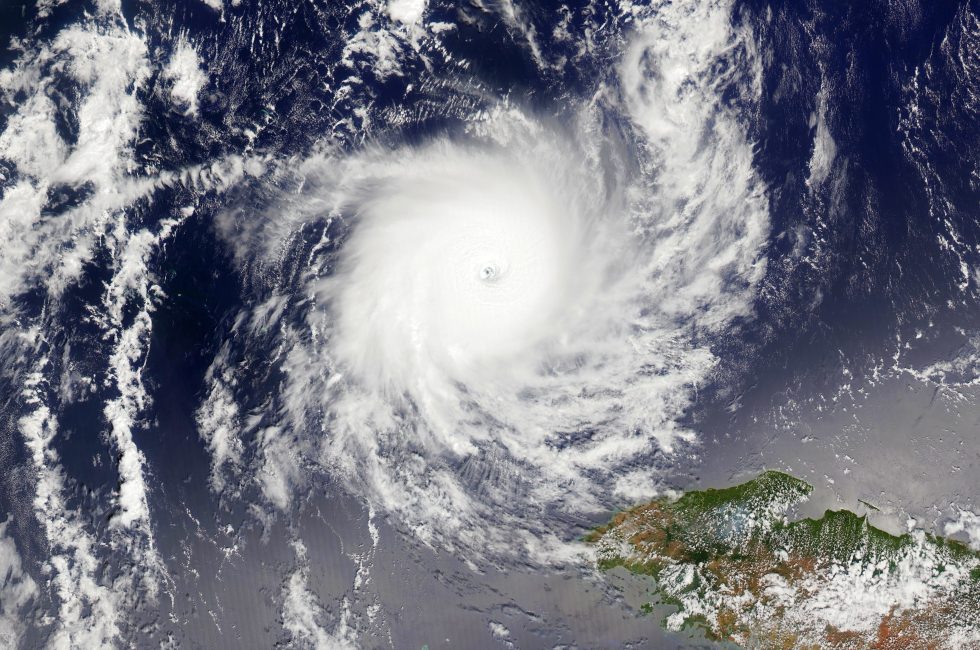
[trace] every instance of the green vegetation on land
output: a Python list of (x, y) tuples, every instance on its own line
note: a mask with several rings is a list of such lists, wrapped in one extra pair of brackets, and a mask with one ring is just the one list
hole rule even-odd
[[(788, 521), (785, 513), (810, 495), (813, 486), (786, 474), (769, 470), (752, 481), (728, 488), (688, 492), (677, 499), (661, 499), (616, 514), (609, 523), (592, 531), (584, 540), (596, 547), (598, 564), (603, 570), (618, 566), (655, 578), (661, 598), (681, 610), (666, 621), (668, 628), (698, 625), (712, 638), (765, 648), (980, 647), (980, 555), (958, 542), (918, 531), (896, 536), (870, 525), (865, 517), (846, 510), (828, 511), (821, 517)], [(875, 598), (863, 598), (862, 592), (875, 594)]]

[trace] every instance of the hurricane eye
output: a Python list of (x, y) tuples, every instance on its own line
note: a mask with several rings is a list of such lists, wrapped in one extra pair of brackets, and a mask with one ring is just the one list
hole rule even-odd
[(499, 275), (499, 268), (493, 263), (482, 266), (479, 272), (479, 276), (482, 281), (491, 282), (497, 279)]

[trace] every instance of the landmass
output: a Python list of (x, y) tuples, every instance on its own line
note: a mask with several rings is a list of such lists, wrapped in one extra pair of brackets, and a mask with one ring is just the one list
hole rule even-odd
[(752, 481), (729, 488), (689, 492), (676, 499), (663, 498), (617, 514), (609, 523), (587, 534), (586, 541), (595, 547), (600, 569), (620, 567), (653, 577), (660, 600), (680, 608), (663, 621), (670, 630), (694, 626), (702, 628), (709, 638), (754, 648), (805, 649), (903, 649), (980, 648), (980, 555), (964, 544), (918, 530), (896, 536), (870, 525), (865, 517), (846, 510), (828, 511), (820, 518), (788, 519), (791, 508), (809, 497), (813, 486), (786, 474), (769, 470)]

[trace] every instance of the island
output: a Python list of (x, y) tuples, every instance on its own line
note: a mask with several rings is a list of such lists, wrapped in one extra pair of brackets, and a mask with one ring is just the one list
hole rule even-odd
[(594, 548), (599, 569), (621, 568), (651, 577), (659, 601), (679, 608), (662, 621), (670, 631), (699, 626), (710, 639), (756, 648), (904, 649), (980, 648), (980, 554), (959, 542), (918, 530), (896, 536), (870, 525), (865, 517), (846, 510), (828, 511), (821, 517), (790, 520), (788, 513), (812, 493), (810, 484), (784, 473), (770, 471), (735, 487), (688, 492), (677, 498), (663, 498), (616, 514), (610, 522), (584, 537)]

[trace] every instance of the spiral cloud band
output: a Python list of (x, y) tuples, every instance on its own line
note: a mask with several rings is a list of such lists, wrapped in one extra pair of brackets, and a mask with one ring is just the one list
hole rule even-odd
[[(731, 110), (719, 99), (726, 83), (753, 102), (753, 78), (720, 80), (718, 60), (740, 56), (753, 69), (748, 37), (732, 29), (726, 6), (708, 2), (695, 10), (660, 6), (656, 19), (642, 24), (624, 52), (616, 81), (576, 110), (572, 128), (555, 126), (506, 102), (481, 113), (462, 136), (409, 145), (313, 156), (292, 170), (300, 187), (276, 203), (273, 223), (289, 232), (264, 236), (281, 257), (300, 228), (321, 223), (323, 233), (303, 276), (302, 327), (285, 324), (281, 334), (285, 356), (280, 429), (318, 432), (299, 441), (300, 452), (268, 433), (258, 477), (272, 501), (297, 474), (289, 469), (296, 454), (307, 456), (422, 539), (477, 557), (517, 551), (551, 559), (569, 533), (558, 512), (576, 516), (651, 493), (657, 484), (652, 455), (673, 453), (696, 439), (677, 423), (715, 363), (709, 342), (737, 317), (749, 315), (755, 286), (764, 273), (767, 208), (752, 167), (751, 147)], [(611, 127), (607, 114), (626, 115), (625, 127)], [(252, 317), (265, 320), (275, 309), (266, 304)]]

